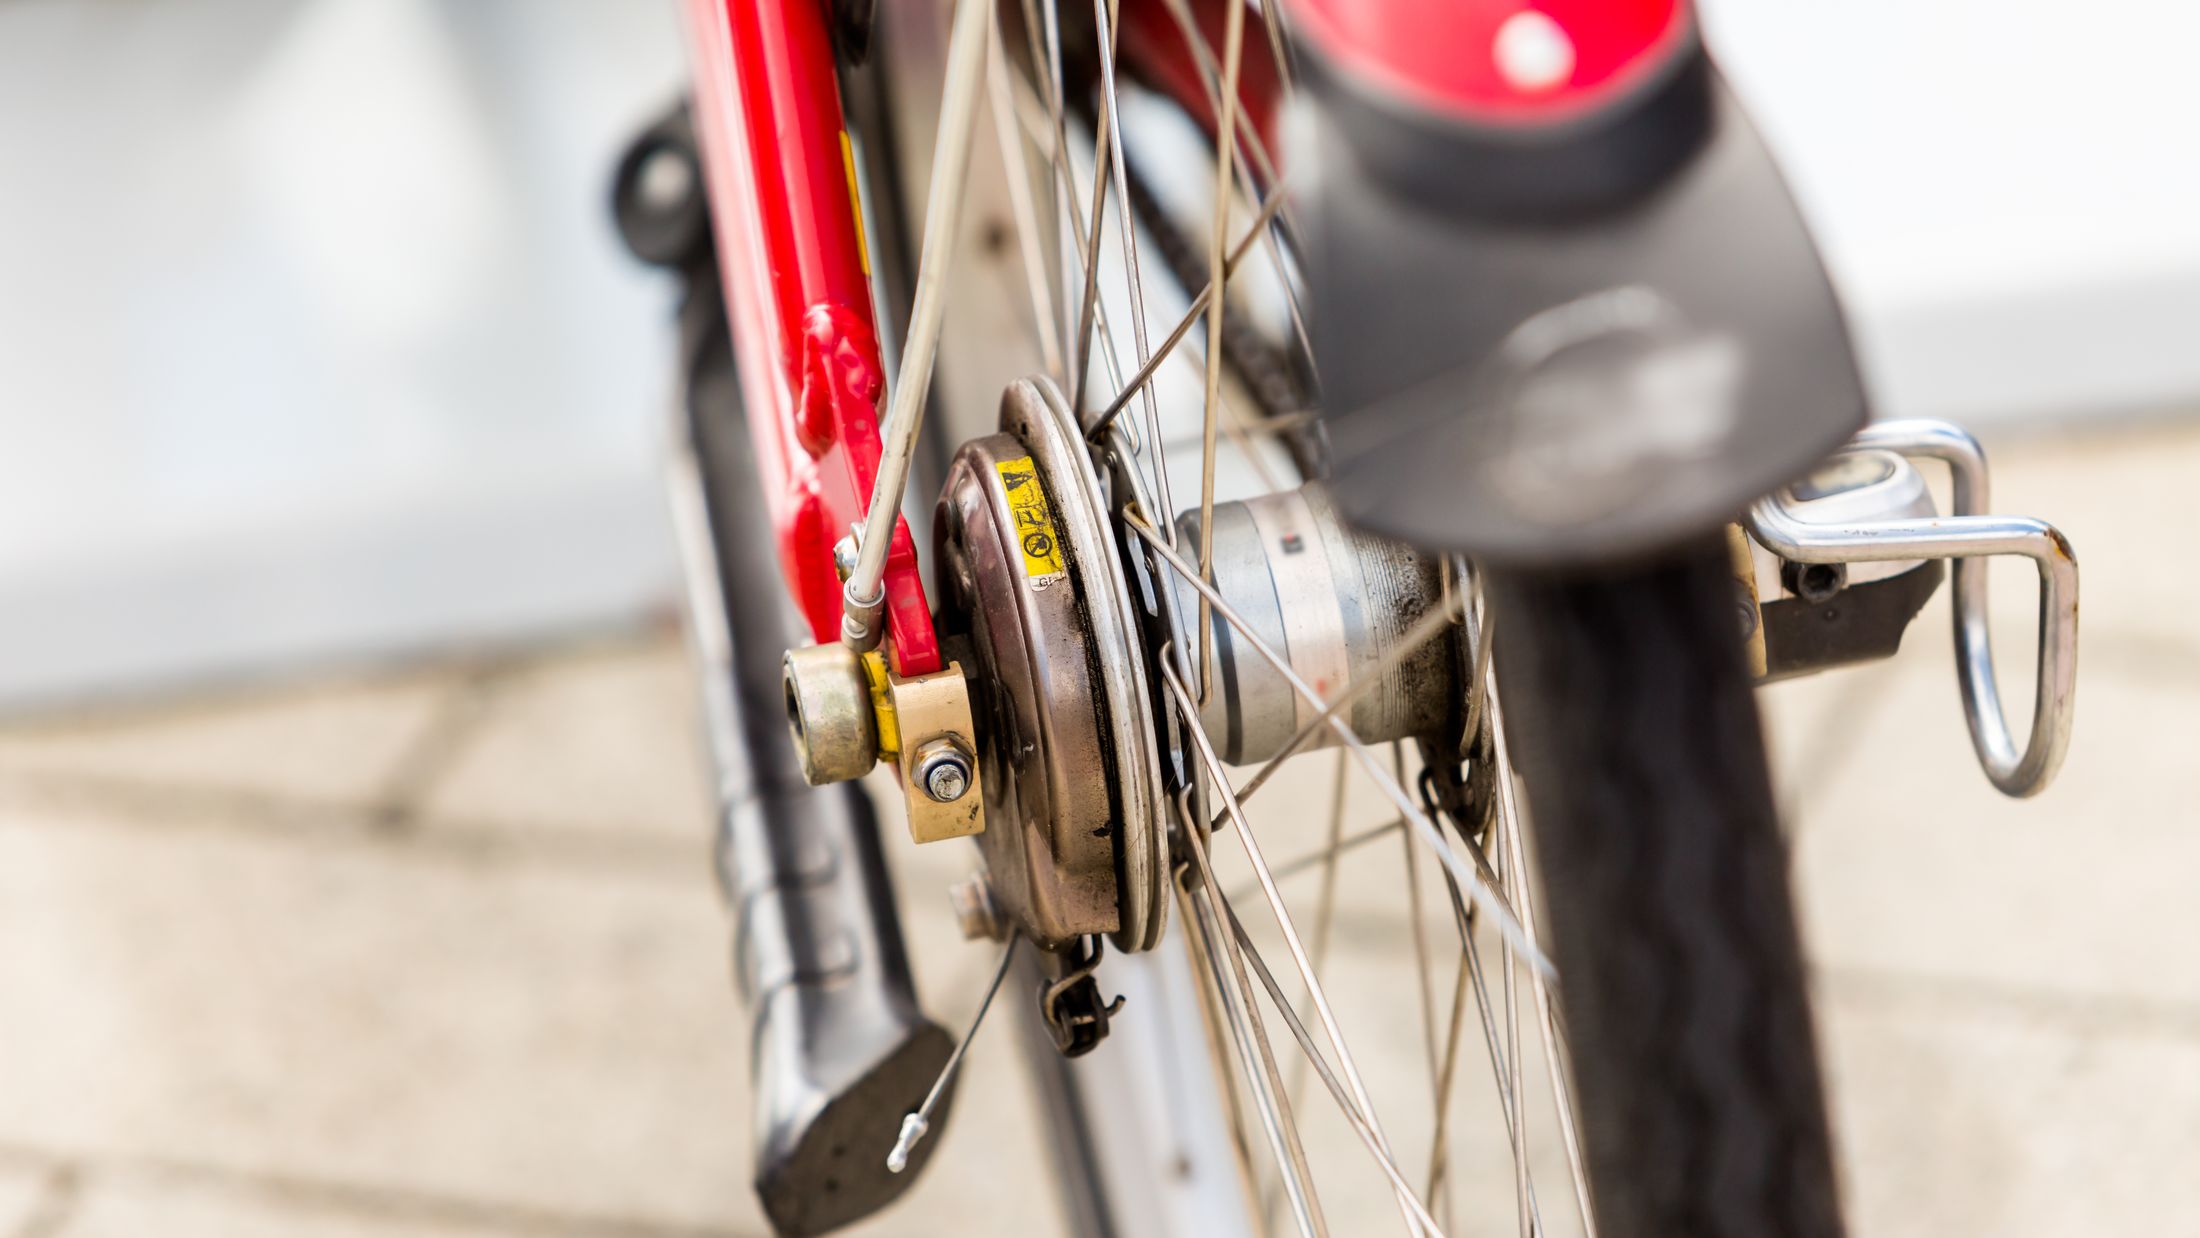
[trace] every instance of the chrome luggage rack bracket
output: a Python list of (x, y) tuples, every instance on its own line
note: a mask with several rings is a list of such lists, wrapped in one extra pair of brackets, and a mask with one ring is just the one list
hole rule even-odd
[[(2077, 650), (2078, 568), (2069, 540), (2041, 519), (1987, 514), (1989, 483), (1985, 454), (1973, 435), (1951, 423), (1923, 419), (1880, 422), (1866, 427), (1842, 451), (1889, 451), (1912, 459), (1937, 459), (1950, 467), (1954, 516), (1844, 523), (1814, 523), (1799, 519), (1781, 493), (1758, 501), (1745, 518), (1750, 534), (1773, 553), (1794, 562), (1830, 564), (1935, 559), (1954, 560), (1953, 634), (1968, 726), (1979, 761), (1992, 784), (2008, 796), (2028, 797), (2047, 787), (2062, 763), (2071, 733)], [(2028, 740), (2020, 753), (2003, 712), (1995, 677), (1987, 608), (1988, 585), (1985, 558), (2004, 554), (2032, 560), (2040, 577), (2040, 630), (2033, 719)]]

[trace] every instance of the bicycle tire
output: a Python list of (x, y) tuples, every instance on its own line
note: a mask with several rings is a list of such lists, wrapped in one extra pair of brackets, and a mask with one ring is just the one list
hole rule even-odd
[(1544, 894), (1545, 936), (1558, 969), (1593, 1200), (1603, 1238), (1840, 1238), (1842, 1223), (1787, 863), (1736, 617), (1736, 588), (1722, 542), (1714, 536), (1648, 562), (1592, 570), (1492, 572), (1488, 580), (1508, 741), (1525, 787)]

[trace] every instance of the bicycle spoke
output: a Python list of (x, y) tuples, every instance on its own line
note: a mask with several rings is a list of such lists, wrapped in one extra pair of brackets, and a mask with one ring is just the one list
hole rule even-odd
[[(1341, 752), (1333, 778), (1333, 789), (1321, 886), (1319, 892), (1313, 930), (1312, 962), (1316, 975), (1325, 971), (1336, 902), (1338, 866), (1336, 860), (1342, 849), (1348, 769), (1346, 754)], [(1295, 1106), (1300, 1105), (1303, 1096), (1308, 1060), (1302, 1059), (1294, 1062), (1287, 1089)], [(1263, 1199), (1264, 1218), (1273, 1213), (1273, 1199)], [(1272, 871), (1269, 879), (1277, 880), (1277, 874)], [(1311, 998), (1310, 991), (1302, 1002)]]
[(1181, 811), (1187, 841), (1199, 863), (1205, 899), (1178, 886), (1184, 921), (1195, 935), (1253, 1092), (1264, 1130), (1284, 1180), (1284, 1188), (1302, 1235), (1326, 1237), (1327, 1229), (1314, 1192), (1311, 1175), (1265, 1033), (1252, 1003), (1251, 986), (1235, 938), (1219, 932), (1216, 886), (1190, 815)]
[[(1461, 948), (1461, 971), (1455, 982), (1451, 1020), (1440, 1086), (1447, 1099), (1455, 1074), (1464, 995), (1471, 992), (1489, 1057), (1508, 1136), (1508, 1146), (1517, 1168), (1526, 1163), (1527, 1152), (1524, 1133), (1515, 1119), (1515, 1077), (1507, 1065), (1514, 1059), (1501, 1041), (1499, 1026), (1492, 1008), (1482, 962), (1474, 935), (1473, 914), (1449, 872), (1445, 873), (1446, 887)], [(1445, 1182), (1447, 1128), (1443, 1123), (1449, 1109), (1438, 1109), (1439, 1123), (1431, 1151), (1430, 1188), (1432, 1194)], [(1531, 1179), (1525, 1185), (1525, 1210), (1540, 1231), (1539, 1211)]]
[(1092, 327), (1098, 301), (1100, 269), (1099, 252), (1113, 167), (1107, 158), (1113, 127), (1103, 123), (1096, 132), (1096, 149), (1091, 209), (1086, 219), (1081, 263), (1085, 279), (1076, 328), (1076, 366), (1070, 393), (1070, 407), (1074, 410), (1082, 407), (1089, 366)]
[(1288, 21), (1280, 3), (1272, 3), (1264, 1), (1262, 5), (1263, 25), (1268, 37), (1273, 58), (1287, 97), (1295, 94), (1298, 80), (1297, 68), (1289, 52)]
[(1442, 1232), (1414, 1197), (1411, 1188), (1394, 1161), (1372, 1116), (1338, 1079), (1271, 972), (1236, 913), (1221, 894), (1206, 846), (1192, 825), (1197, 819), (1186, 813), (1186, 840), (1209, 901), (1192, 898), (1194, 912), (1200, 914), (1203, 934), (1211, 932), (1210, 919), (1221, 919), (1230, 926), (1233, 953), (1231, 963), (1243, 980), (1243, 968), (1249, 966), (1262, 983), (1274, 1007), (1351, 1127), (1389, 1180), (1400, 1201), (1410, 1231), (1441, 1238)]
[[(1389, 1158), (1389, 1148), (1363, 1082), (1334, 1013), (1254, 834), (1235, 796), (1229, 790), (1222, 762), (1198, 725), (1199, 712), (1188, 687), (1175, 668), (1162, 661), (1161, 670), (1169, 694), (1174, 697), (1180, 715), (1187, 721), (1188, 733), (1210, 779), (1214, 780), (1290, 953), (1357, 1105), (1365, 1117), (1384, 1160)], [(1400, 1205), (1410, 1229), (1414, 1223), (1413, 1210), (1417, 1203), (1409, 1189), (1402, 1191)]]
[[(1116, 76), (1116, 18), (1114, 0), (1094, 0), (1095, 18), (1103, 51), (1099, 58), (1104, 133), (1100, 144), (1108, 155), (1116, 181), (1129, 185), (1121, 139)], [(1115, 194), (1121, 244), (1129, 295), (1134, 353), (1142, 369), (1151, 357), (1147, 334), (1144, 290), (1134, 221), (1128, 192)], [(1157, 404), (1150, 385), (1141, 389), (1141, 400), (1154, 453), (1155, 484), (1165, 512), (1176, 511), (1164, 459), (1165, 447)]]
[[(1513, 1137), (1513, 1154), (1517, 1214), (1522, 1238), (1531, 1238), (1540, 1231), (1540, 1218), (1535, 1216), (1526, 1144), (1523, 1080), (1518, 1015), (1518, 978), (1515, 958), (1508, 952), (1501, 961), (1501, 984), (1503, 999), (1506, 1076), (1505, 1101), (1508, 1107), (1507, 1126)], [(1516, 896), (1516, 870), (1508, 859), (1501, 870), (1507, 894)], [(1503, 821), (1494, 825), (1501, 829)]]
[[(1332, 848), (1328, 846), (1277, 865), (1273, 869), (1275, 878), (1279, 883), (1310, 870), (1327, 865), (1336, 857), (1396, 832), (1402, 832), (1406, 826), (1402, 818), (1393, 820), (1344, 837)], [(1254, 885), (1242, 883), (1230, 892), (1232, 899), (1258, 892)]]
[[(1468, 577), (1471, 602), (1464, 610), (1463, 619), (1469, 626), (1468, 636), (1474, 650), (1463, 732), (1470, 744), (1477, 736), (1491, 671), (1492, 621), (1483, 596), (1479, 575), (1465, 572), (1463, 562), (1455, 558), (1446, 565), (1447, 581), (1457, 563), (1459, 573)], [(1496, 767), (1501, 771), (1510, 768), (1500, 759)]]
[[(1040, 104), (1047, 114), (1049, 162), (1053, 169), (1057, 222), (1056, 242), (1064, 266), (1064, 287), (1086, 287), (1088, 271), (1097, 280), (1097, 224), (1091, 246), (1081, 246), (1085, 216), (1069, 152), (1067, 119), (1063, 99), (1058, 0), (1042, 0), (1044, 18), (1033, 11), (1033, 0), (1023, 0), (1034, 61), (1046, 65), (1046, 93)], [(1121, 368), (1104, 305), (1095, 299), (1096, 283), (1089, 290), (1075, 321), (1064, 314), (1059, 324), (1064, 336), (1064, 356), (1075, 355), (1069, 389), (1075, 395), (1089, 369), (1089, 331), (1097, 330), (1101, 359), (1112, 383), (1121, 384)], [(1040, 47), (1040, 30), (1044, 29), (1045, 47)]]
[[(1531, 976), (1532, 993), (1537, 1009), (1539, 1030), (1555, 1112), (1579, 1214), (1587, 1238), (1597, 1238), (1597, 1229), (1572, 1098), (1572, 1089), (1561, 1050), (1554, 997), (1544, 976)], [(1481, 681), (1491, 720), (1497, 776), (1498, 819), (1504, 826), (1509, 869), (1521, 874), (1518, 889), (1524, 927), (1532, 942), (1536, 938), (1533, 883), (1527, 873), (1516, 792), (1512, 786), (1502, 713), (1493, 676), (1485, 666)]]
[(1448, 1137), (1450, 1110), (1470, 976), (1469, 959), (1466, 951), (1462, 949), (1455, 974), (1443, 1051), (1435, 1085), (1435, 1117), (1431, 1140), (1427, 1192), (1432, 1201), (1440, 1197), (1447, 1202), (1446, 1221), (1450, 1222), (1448, 1202), (1451, 1196), (1450, 1185), (1445, 1173), (1448, 1162)]
[[(1077, 222), (1077, 189), (1068, 151), (1058, 0), (1039, 0), (1040, 8), (1035, 8), (1034, 0), (1022, 0), (1025, 30), (1034, 69), (1044, 89), (1039, 91), (1047, 132), (1046, 151), (1054, 173), (1052, 192), (1057, 226), (1053, 236), (1059, 261), (1050, 269), (1061, 281), (1066, 301), (1071, 287), (1079, 283), (1078, 272), (1066, 266), (1083, 230)], [(1062, 334), (1064, 358), (1079, 352), (1073, 333), (1079, 328), (1065, 313), (1054, 322)], [(1075, 373), (1065, 376), (1073, 384)]]
[[(1246, 1171), (1249, 1190), (1253, 1160), (1251, 1140), (1240, 1101), (1237, 1073), (1231, 1069), (1230, 1046), (1223, 1036), (1228, 1021), (1219, 1005), (1220, 995), (1216, 987), (1194, 984), (1193, 989), (1199, 1001), (1202, 1033), (1223, 1092), (1233, 1141), (1241, 1165)], [(1187, 958), (1196, 970), (1204, 961), (1196, 929), (1188, 929), (1184, 936)], [(1187, 925), (1195, 925), (1187, 908), (1179, 907)], [(1181, 901), (1189, 896), (1179, 884), (1175, 892)]]
[[(1587, 1208), (1560, 1047), (1563, 1033), (1536, 924), (1509, 784), (1483, 846), (1455, 837), (1410, 788), (1402, 746), (1385, 761), (1350, 724), (1353, 709), (1428, 642), (1464, 625), (1473, 671), (1464, 698), (1469, 743), (1501, 728), (1479, 584), (1460, 559), (1443, 563), (1445, 588), (1437, 607), (1383, 652), (1374, 669), (1327, 701), (1254, 632), (1208, 579), (1221, 453), (1227, 441), (1270, 490), (1280, 489), (1273, 442), (1295, 415), (1256, 417), (1221, 341), (1249, 305), (1284, 339), (1265, 269), (1246, 270), (1257, 246), (1265, 255), (1302, 351), (1307, 340), (1291, 245), (1291, 207), (1263, 135), (1241, 103), (1245, 56), (1273, 55), (1287, 85), (1293, 80), (1285, 38), (1273, 3), (1260, 16), (1262, 35), (1245, 32), (1243, 6), (1232, 4), (1211, 46), (1184, 0), (1164, 0), (1212, 107), (1215, 161), (1204, 237), (1205, 284), (1178, 302), (1179, 284), (1147, 288), (1142, 256), (1177, 235), (1200, 236), (1193, 217), (1162, 231), (1143, 200), (1134, 203), (1129, 168), (1142, 166), (1151, 133), (1121, 71), (1118, 0), (1091, 0), (1090, 28), (1058, 0), (1021, 0), (1025, 34), (1017, 36), (997, 19), (985, 30), (985, 99), (1000, 152), (1024, 288), (1045, 369), (1069, 396), (1096, 456), (1116, 458), (1112, 504), (1129, 535), (1125, 560), (1151, 580), (1162, 632), (1152, 654), (1172, 735), (1172, 825), (1184, 943), (1204, 977), (1196, 989), (1207, 1050), (1218, 1065), (1228, 1129), (1216, 1128), (1245, 1173), (1248, 1225), (1269, 1219), (1306, 1238), (1327, 1238), (1316, 1172), (1344, 1132), (1311, 1125), (1300, 1131), (1316, 1078), (1374, 1160), (1410, 1233), (1440, 1234), (1469, 1179), (1447, 1174), (1467, 1103), (1456, 1097), (1464, 1028), (1477, 1022), (1490, 1055), (1524, 1234), (1543, 1232), (1528, 1161), (1524, 1017), (1541, 1036), (1578, 1202)], [(1415, 1003), (1435, 1118), (1425, 1180), (1416, 1146), (1409, 1176), (1387, 1136), (1323, 982), (1342, 956), (1357, 883), (1346, 883), (1343, 855), (1395, 831), (1404, 847)], [(1198, 723), (1215, 662), (1208, 647), (1228, 625), (1287, 682), (1312, 718), (1237, 788)], [(1270, 865), (1246, 807), (1285, 761), (1321, 742), (1339, 747), (1326, 828), (1310, 852)], [(1187, 413), (1201, 400), (1197, 539), (1182, 538), (1165, 427), (1174, 427), (1189, 452)], [(1356, 763), (1393, 807), (1395, 819), (1357, 831), (1347, 829), (1347, 770)], [(1232, 902), (1259, 892), (1291, 957), (1269, 966)], [(1441, 963), (1444, 911), (1428, 903), (1420, 848), (1433, 850), (1445, 897), (1463, 930), (1456, 968)], [(1234, 829), (1244, 845), (1250, 879), (1226, 892), (1213, 871), (1213, 839)], [(1316, 870), (1302, 936), (1278, 883)], [(1506, 943), (1485, 976), (1474, 933), (1484, 915)], [(1288, 1064), (1270, 1017), (1279, 1018), (1301, 1052)], [(1523, 1014), (1519, 965), (1526, 962), (1533, 1013)], [(1174, 318), (1164, 336), (1149, 333), (1155, 311)], [(1198, 596), (1194, 602), (1171, 583), (1176, 575)]]
[(1002, 157), (1018, 244), (1045, 369), (1059, 381), (1067, 383), (1062, 350), (1054, 329), (1058, 319), (1053, 300), (1049, 267), (1040, 251), (1037, 213), (1032, 198), (1031, 176), (1024, 157), (1024, 142), (1015, 120), (1008, 65), (997, 16), (988, 23), (987, 95), (996, 138)]
[[(1086, 431), (1089, 439), (1098, 440), (1151, 379), (1162, 363), (1186, 336), (1212, 301), (1216, 285), (1211, 277), (1193, 300), (1185, 313), (1160, 346), (1128, 383), (1123, 386)], [(1234, 272), (1268, 223), (1276, 217), (1285, 200), (1281, 187), (1269, 194), (1253, 224), (1240, 239), (1222, 264), (1225, 275)]]
[[(1415, 988), (1419, 1003), (1424, 1047), (1432, 1087), (1438, 1104), (1443, 1105), (1446, 1093), (1439, 1085), (1441, 1074), (1438, 1052), (1434, 1002), (1429, 971), (1429, 955), (1419, 865), (1413, 841), (1410, 835), (1401, 837), (1408, 896), (1408, 913), (1414, 952)], [(1394, 768), (1403, 783), (1403, 764), (1401, 746), (1393, 743)], [(1434, 1189), (1432, 1184), (1429, 1201), (1434, 1206)], [(1439, 1116), (1436, 1129), (1441, 1130), (1442, 1121)]]
[(1448, 606), (1441, 606), (1417, 622), (1376, 665), (1370, 673), (1356, 678), (1346, 692), (1322, 709), (1320, 714), (1303, 725), (1274, 757), (1270, 758), (1239, 791), (1240, 799), (1250, 798), (1286, 760), (1301, 751), (1324, 726), (1332, 725), (1340, 715), (1362, 696), (1387, 679), (1391, 672), (1406, 659), (1453, 624), (1456, 615)]
[[(1214, 291), (1207, 320), (1201, 475), (1199, 566), (1204, 574), (1212, 576), (1214, 484), (1218, 437), (1223, 328), (1228, 309), (1227, 267), (1225, 261), (1236, 142), (1231, 138), (1238, 109), (1238, 86), (1245, 4), (1233, 2), (1227, 5), (1222, 95), (1219, 114), (1214, 200), (1209, 240), (1209, 265)], [(1213, 691), (1212, 618), (1208, 603), (1203, 599), (1198, 611), (1198, 700), (1204, 704)]]
[[(1212, 49), (1195, 21), (1185, 0), (1167, 0), (1166, 4), (1193, 55), (1210, 107), (1220, 116), (1224, 107), (1217, 84), (1218, 74)], [(1263, 228), (1262, 235), (1281, 290), (1297, 343), (1311, 366), (1312, 355), (1302, 309), (1284, 257), (1271, 229)], [(1258, 131), (1241, 111), (1233, 124), (1226, 122), (1218, 127), (1218, 145), (1231, 145), (1220, 141), (1220, 132), (1234, 131), (1262, 180), (1272, 187), (1281, 187), (1281, 177)], [(1264, 5), (1264, 15), (1272, 17), (1280, 5)], [(1258, 197), (1259, 189), (1248, 183), (1248, 197)]]
[[(1333, 731), (1444, 864), (1457, 877), (1475, 903), (1491, 913), (1507, 945), (1524, 956), (1534, 968), (1548, 974), (1552, 966), (1539, 949), (1531, 946), (1503, 894), (1463, 862), (1444, 840), (1440, 832), (1400, 786), (1374, 760), (1366, 746), (1340, 717), (1226, 601), (1171, 549), (1164, 545), (1150, 524), (1127, 514), (1125, 523), (1189, 585), (1209, 600), (1215, 612), (1241, 634), (1248, 646), (1278, 671), (1297, 694), (1320, 711)], [(1203, 739), (1194, 722), (1193, 736)]]
[(1409, 1228), (1418, 1227), (1433, 1238), (1442, 1238), (1443, 1231), (1416, 1198), (1395, 1163), (1374, 1145), (1379, 1135), (1352, 1106), (1343, 1086), (1333, 1073), (1301, 1020), (1292, 1009), (1275, 978), (1253, 945), (1250, 935), (1232, 911), (1229, 916), (1233, 933), (1276, 1009), (1342, 1111), (1349, 1125), (1376, 1156), (1378, 1165), (1402, 1199), (1408, 1202)]
[[(1238, 792), (1241, 800), (1248, 798), (1326, 725), (1350, 747), (1360, 744), (1357, 738), (1341, 720), (1342, 711), (1379, 683), (1415, 650), (1449, 626), (1452, 616), (1447, 607), (1457, 603), (1448, 600), (1418, 622), (1368, 675), (1358, 677), (1342, 696), (1327, 705), (1288, 667), (1270, 645), (1218, 600), (1217, 608), (1257, 653), (1282, 672), (1298, 694), (1321, 708)], [(1478, 868), (1482, 884), (1493, 892), (1498, 882), (1479, 850), (1470, 849), (1469, 858)], [(1170, 566), (1204, 593), (1212, 588), (1203, 581), (1193, 579), (1180, 558), (1170, 557)], [(1376, 781), (1396, 803), (1403, 795), (1400, 782), (1385, 783), (1378, 772)], [(1133, 527), (1143, 530), (1145, 526), (1133, 519)], [(1363, 763), (1371, 759), (1362, 754)]]
[[(1465, 913), (1464, 904), (1454, 904), (1460, 925), (1470, 987), (1488, 1050), (1510, 1149), (1516, 1168), (1525, 1164), (1527, 1154), (1523, 1133), (1515, 1120), (1517, 1094), (1513, 1086), (1514, 1075), (1509, 1066), (1513, 1056), (1506, 1051), (1489, 995), (1486, 976), (1478, 945), (1474, 944), (1471, 920)], [(1523, 1184), (1523, 1210), (1540, 1226), (1536, 1201), (1531, 1184)]]

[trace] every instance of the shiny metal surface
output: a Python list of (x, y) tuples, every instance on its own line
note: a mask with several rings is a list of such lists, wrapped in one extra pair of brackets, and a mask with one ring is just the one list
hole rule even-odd
[(1547, 976), (1553, 971), (1549, 958), (1528, 942), (1518, 918), (1505, 896), (1487, 876), (1487, 865), (1478, 849), (1468, 848), (1472, 863), (1462, 860), (1429, 817), (1356, 735), (1251, 627), (1212, 586), (1199, 579), (1197, 571), (1165, 543), (1152, 527), (1134, 521), (1129, 527), (1179, 576), (1192, 584), (1222, 618), (1291, 683), (1294, 692), (1319, 707), (1321, 720), (1334, 732), (1375, 785), (1437, 857), (1479, 909), (1490, 918), (1506, 945)]
[(950, 741), (936, 740), (914, 754), (917, 765), (915, 777), (930, 798), (939, 803), (951, 803), (964, 797), (973, 782), (970, 759)]
[[(1398, 1168), (1357, 1066), (1308, 954), (1241, 805), (1228, 790), (1227, 771), (1203, 732), (1193, 732), (1194, 743), (1228, 813), (1257, 878), (1344, 1078), (1341, 1087), (1278, 989), (1254, 950), (1245, 949), (1245, 958), (1261, 972), (1279, 1013), (1285, 1015), (1309, 1060), (1318, 1066), (1338, 1103), (1377, 1162), (1393, 1182), (1402, 1216), (1409, 1228), (1432, 1234), (1440, 1233)], [(1232, 929), (1238, 945), (1244, 948), (1244, 933), (1233, 910), (1223, 902), (1196, 829), (1187, 832), (1187, 844), (1196, 851), (1202, 877)], [(1190, 689), (1165, 662), (1161, 673), (1180, 710), (1188, 713), (1196, 709)]]
[[(1229, 1086), (1229, 1048), (1209, 1040), (1219, 1033), (1205, 1019), (1202, 980), (1188, 949), (1199, 948), (1197, 934), (1187, 933), (1164, 948), (1138, 955), (1112, 954), (1106, 967), (1110, 986), (1128, 999), (1113, 1021), (1106, 1051), (1075, 1059), (1061, 1058), (1029, 1008), (1023, 1012), (1034, 1078), (1055, 1118), (1061, 1185), (1076, 1238), (1250, 1238), (1271, 1232), (1259, 1224), (1227, 1106), (1216, 1103)], [(1037, 984), (1036, 972), (1027, 969), (1018, 982)]]
[(1077, 423), (1057, 385), (1043, 377), (1013, 385), (1002, 401), (1002, 427), (1021, 437), (1043, 469), (1079, 582), (1095, 647), (1115, 656), (1103, 656), (1097, 669), (1107, 720), (1106, 741), (1117, 781), (1117, 853), (1121, 923), (1114, 940), (1124, 950), (1153, 949), (1167, 922), (1169, 865), (1165, 807), (1152, 706), (1138, 640), (1138, 620), (1093, 462)]
[(781, 680), (786, 716), (804, 779), (814, 786), (852, 780), (867, 774), (879, 758), (880, 742), (877, 720), (860, 657), (845, 645), (827, 644), (789, 650), (782, 660)]
[(980, 841), (1000, 914), (1045, 946), (1058, 946), (1087, 934), (1115, 934), (1143, 949), (1159, 936), (1154, 904), (1161, 832), (1156, 817), (1158, 766), (1152, 752), (1152, 726), (1136, 665), (1128, 597), (1111, 544), (1104, 539), (1088, 464), (1048, 379), (1014, 384), (1002, 399), (1002, 432), (965, 445), (951, 466), (937, 521), (943, 623), (967, 644), (976, 709), (977, 769), (994, 824)]
[[(898, 751), (893, 754), (898, 782), (904, 797), (908, 828), (913, 840), (921, 844), (982, 833), (987, 828), (983, 790), (984, 776), (968, 758), (976, 749), (976, 729), (969, 687), (960, 662), (950, 660), (944, 670), (917, 676), (886, 675), (885, 693), (898, 741)], [(943, 796), (932, 789), (931, 776), (953, 766), (960, 769), (963, 785), (957, 795)]]
[[(1922, 471), (1897, 452), (1874, 450), (1855, 450), (1836, 453), (1782, 493), (1791, 514), (1809, 524), (1826, 525), (1901, 519), (1927, 519), (1939, 514)], [(1897, 576), (1917, 565), (1918, 559), (1845, 563), (1845, 584), (1860, 584)], [(1771, 597), (1781, 585), (1775, 556), (1765, 556), (1774, 560), (1772, 573), (1760, 573), (1759, 586)]]
[[(1991, 783), (2006, 794), (2023, 798), (2044, 789), (2059, 768), (2070, 739), (2077, 654), (2078, 566), (2068, 540), (2051, 525), (2033, 518), (1989, 515), (1988, 470), (1983, 450), (1972, 436), (1955, 425), (1931, 420), (1904, 420), (1870, 425), (1852, 440), (1850, 450), (1877, 450), (1939, 460), (1951, 468), (1954, 517), (1812, 524), (1798, 517), (1793, 500), (1781, 493), (1757, 502), (1747, 518), (1751, 533), (1781, 557), (1805, 563), (1864, 563), (1939, 558), (1954, 559), (1955, 588), (1953, 621), (1959, 676), (1974, 747)], [(1989, 629), (1985, 557), (2019, 555), (2034, 563), (2040, 579), (2040, 624), (2033, 721), (2023, 749), (2018, 749), (1999, 699)]]
[[(1214, 506), (1210, 568), (1214, 586), (1320, 697), (1331, 702), (1352, 694), (1346, 720), (1364, 743), (1426, 735), (1440, 728), (1466, 697), (1458, 681), (1457, 636), (1426, 642), (1401, 660), (1385, 658), (1423, 617), (1442, 606), (1443, 578), (1437, 561), (1400, 544), (1346, 529), (1319, 484)], [(1210, 614), (1211, 683), (1199, 709), (1202, 728), (1227, 762), (1246, 765), (1276, 756), (1321, 713), (1242, 639), (1233, 639), (1227, 622)], [(1181, 577), (1172, 580), (1181, 613), (1198, 613), (1198, 595)], [(1180, 516), (1180, 544), (1201, 544), (1197, 510)], [(1305, 747), (1324, 746), (1335, 738), (1319, 731)], [(1369, 677), (1379, 682), (1355, 691)]]

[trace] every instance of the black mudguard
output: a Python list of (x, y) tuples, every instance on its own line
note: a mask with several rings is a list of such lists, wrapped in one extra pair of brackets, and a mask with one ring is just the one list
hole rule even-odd
[(1866, 421), (1866, 399), (1845, 323), (1814, 244), (1772, 159), (1707, 56), (1691, 42), (1661, 79), (1619, 107), (1550, 127), (1490, 130), (1416, 112), (1324, 68), (1317, 50), (1288, 123), (1310, 293), (1313, 344), (1334, 456), (1333, 494), (1346, 517), (1374, 533), (1523, 566), (1613, 558), (1658, 547), (1731, 519), (1750, 501), (1799, 474), (1849, 437)]

